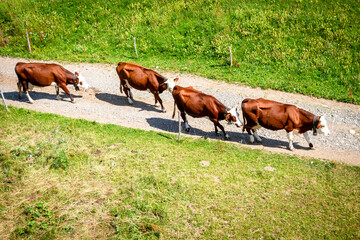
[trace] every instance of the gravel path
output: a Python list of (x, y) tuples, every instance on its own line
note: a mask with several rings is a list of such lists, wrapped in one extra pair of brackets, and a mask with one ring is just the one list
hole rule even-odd
[[(30, 94), (36, 104), (30, 104), (24, 94), (22, 99), (18, 99), (16, 83), (17, 79), (14, 69), (16, 63), (20, 61), (29, 62), (29, 60), (23, 59), (0, 57), (0, 86), (9, 105), (26, 108), (42, 112), (54, 113), (74, 118), (81, 118), (104, 123), (112, 123), (127, 127), (164, 132), (177, 133), (177, 114), (175, 119), (171, 119), (173, 111), (173, 100), (169, 91), (160, 95), (168, 112), (164, 113), (153, 106), (154, 102), (153, 95), (147, 92), (133, 90), (135, 100), (134, 105), (129, 106), (126, 97), (119, 92), (119, 80), (115, 70), (116, 65), (81, 63), (77, 64), (69, 63), (61, 63), (64, 67), (73, 72), (78, 71), (82, 73), (92, 88), (87, 91), (76, 92), (70, 87), (70, 91), (76, 100), (76, 104), (71, 104), (67, 95), (63, 101), (55, 100), (55, 87), (36, 88)], [(320, 134), (316, 137), (311, 137), (316, 149), (310, 151), (303, 135), (296, 136), (294, 140), (294, 146), (296, 150), (292, 152), (287, 149), (288, 143), (285, 131), (273, 131), (262, 129), (258, 131), (263, 140), (263, 144), (250, 145), (248, 136), (235, 126), (223, 124), (229, 134), (232, 142), (247, 147), (300, 156), (317, 158), (341, 162), (348, 164), (360, 166), (360, 106), (294, 94), (271, 90), (254, 89), (247, 87), (215, 81), (192, 75), (167, 72), (156, 66), (147, 66), (168, 77), (179, 77), (179, 86), (191, 86), (208, 94), (213, 95), (228, 107), (238, 106), (244, 98), (257, 98), (261, 97), (278, 101), (294, 104), (317, 115), (325, 115), (332, 135), (326, 137)], [(189, 116), (189, 123), (193, 129), (187, 135), (191, 136), (223, 140), (223, 136), (217, 137), (214, 133), (214, 125), (207, 119), (196, 119)]]

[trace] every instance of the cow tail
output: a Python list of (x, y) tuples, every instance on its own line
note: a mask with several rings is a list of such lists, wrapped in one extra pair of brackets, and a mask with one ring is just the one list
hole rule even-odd
[(172, 120), (174, 118), (176, 109), (176, 103), (174, 99), (174, 109), (172, 117)]
[(117, 68), (116, 66), (116, 71), (120, 79), (120, 92), (122, 95), (123, 91), (123, 87), (121, 83), (120, 70), (120, 65), (124, 63), (120, 62), (119, 61)]
[(243, 118), (243, 127), (242, 132), (244, 132), (246, 128), (245, 127), (247, 124), (247, 122), (243, 108), (243, 105), (246, 101), (247, 103), (246, 98), (242, 103), (241, 105)]

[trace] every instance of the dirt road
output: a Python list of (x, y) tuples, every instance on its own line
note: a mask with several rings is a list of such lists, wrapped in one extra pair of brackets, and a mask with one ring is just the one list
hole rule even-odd
[[(159, 108), (154, 107), (153, 94), (133, 90), (135, 102), (131, 107), (124, 95), (119, 93), (119, 80), (115, 70), (116, 65), (81, 63), (77, 64), (69, 63), (61, 63), (64, 67), (73, 72), (78, 71), (82, 73), (92, 88), (88, 91), (75, 92), (70, 86), (70, 91), (76, 99), (76, 104), (70, 103), (70, 99), (63, 94), (64, 100), (60, 101), (55, 100), (55, 87), (36, 88), (29, 94), (35, 100), (35, 104), (30, 104), (25, 96), (19, 100), (16, 86), (17, 78), (14, 71), (15, 64), (20, 61), (29, 62), (30, 60), (0, 57), (0, 86), (9, 105), (45, 112), (54, 113), (74, 118), (81, 118), (102, 123), (111, 123), (127, 127), (163, 132), (176, 133), (178, 129), (177, 114), (175, 119), (171, 119), (173, 108), (173, 101), (169, 91), (160, 95), (168, 112), (162, 113)], [(317, 149), (309, 150), (303, 135), (296, 136), (294, 140), (294, 146), (296, 150), (292, 152), (287, 149), (288, 143), (285, 131), (274, 132), (269, 130), (261, 129), (258, 134), (263, 138), (263, 144), (250, 145), (248, 136), (239, 129), (232, 125), (227, 125), (223, 122), (226, 130), (230, 136), (230, 142), (257, 149), (287, 154), (324, 159), (360, 166), (360, 106), (322, 99), (270, 90), (254, 89), (247, 87), (215, 81), (192, 75), (167, 72), (156, 66), (147, 66), (168, 77), (179, 77), (179, 86), (191, 86), (206, 93), (213, 95), (228, 107), (238, 106), (245, 97), (256, 98), (261, 97), (278, 101), (294, 104), (317, 115), (325, 115), (331, 131), (331, 135), (327, 137), (320, 135), (311, 139)], [(207, 119), (197, 119), (189, 117), (189, 123), (192, 129), (189, 136), (223, 140), (223, 136), (218, 137), (214, 133), (214, 125)]]

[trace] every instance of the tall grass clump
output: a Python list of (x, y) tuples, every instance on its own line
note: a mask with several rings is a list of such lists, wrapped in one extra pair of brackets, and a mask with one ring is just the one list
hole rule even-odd
[(0, 107), (0, 239), (205, 239), (257, 239), (262, 238), (295, 239), (358, 239), (360, 232), (360, 168), (331, 162), (262, 152), (219, 141), (184, 138), (179, 142), (175, 135), (126, 128), (114, 125), (69, 118), (10, 107), (10, 114)]
[[(360, 104), (360, 17), (360, 3), (356, 0), (311, 0), (271, 1), (258, 0), (252, 1), (237, 0), (173, 1), (138, 0), (128, 1), (83, 1), (5, 0), (0, 6), (1, 43), (0, 55), (43, 59), (117, 63), (121, 61), (134, 61), (152, 68), (158, 66), (165, 70), (185, 71), (230, 82), (249, 85), (253, 87), (270, 88)], [(25, 35), (26, 27), (30, 32), (30, 38), (33, 49), (32, 53), (28, 53)], [(229, 68), (228, 46), (232, 47), (234, 66)], [(134, 59), (133, 37), (136, 37), (139, 59)]]

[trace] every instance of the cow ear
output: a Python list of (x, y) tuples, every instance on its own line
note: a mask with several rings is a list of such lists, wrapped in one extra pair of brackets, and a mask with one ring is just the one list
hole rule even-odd
[(79, 76), (79, 73), (77, 72), (75, 72), (75, 75)]
[(225, 118), (226, 122), (227, 121), (230, 119), (231, 115), (232, 114), (228, 113)]
[(175, 77), (174, 82), (176, 82), (180, 79), (176, 78)]

